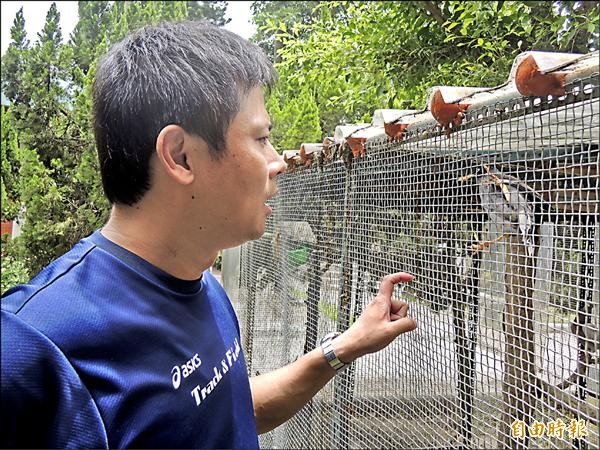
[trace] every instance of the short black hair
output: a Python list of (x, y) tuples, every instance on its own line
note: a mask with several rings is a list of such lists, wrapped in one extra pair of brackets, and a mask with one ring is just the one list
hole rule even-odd
[(217, 158), (224, 152), (226, 131), (239, 110), (242, 98), (253, 88), (259, 86), (272, 87), (276, 77), (272, 63), (258, 46), (235, 34), (204, 21), (183, 21), (143, 27), (113, 46), (99, 61), (93, 88), (94, 114), (94, 130), (104, 191), (110, 202), (131, 205), (139, 201), (150, 186), (149, 162), (154, 153), (156, 140), (161, 130), (169, 124), (177, 124), (190, 133), (201, 137), (208, 145), (212, 157)]

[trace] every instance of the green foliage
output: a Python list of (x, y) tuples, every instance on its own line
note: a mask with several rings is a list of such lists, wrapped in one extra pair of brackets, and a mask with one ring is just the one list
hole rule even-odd
[(18, 150), (18, 143), (16, 139), (16, 135), (11, 124), (11, 115), (9, 110), (2, 107), (1, 128), (1, 202), (1, 216), (0, 220), (4, 221), (16, 219), (20, 206), (19, 197), (19, 193), (17, 185), (18, 181), (18, 166), (15, 165), (16, 160), (15, 155)]
[(348, 122), (368, 121), (374, 110), (380, 108), (419, 109), (425, 106), (429, 88), (436, 85), (495, 86), (505, 82), (515, 57), (525, 50), (546, 50), (584, 53), (598, 45), (598, 2), (506, 1), (475, 2), (453, 1), (409, 1), (403, 2), (325, 1), (316, 3), (307, 19), (296, 20), (263, 7), (256, 10), (261, 26), (258, 38), (271, 35), (278, 45), (276, 63), (281, 81), (272, 94), (278, 96), (273, 112), (280, 115), (278, 135), (285, 136), (294, 125), (295, 117), (291, 112), (284, 114), (286, 105), (311, 92), (318, 109), (321, 129), (330, 136), (337, 124)]
[[(205, 19), (218, 26), (222, 26), (230, 22), (231, 18), (226, 18), (227, 1), (187, 1), (187, 17), (191, 20)], [(165, 3), (171, 3), (170, 1)]]
[(267, 108), (274, 126), (270, 139), (274, 146), (280, 150), (297, 149), (304, 142), (320, 142), (323, 138), (319, 118), (319, 111), (314, 97), (309, 91), (305, 89), (297, 96), (287, 101), (280, 91), (276, 88), (267, 101)]
[[(176, 1), (129, 1), (125, 2), (113, 2), (110, 11), (106, 14), (107, 24), (104, 37), (109, 44), (117, 42), (124, 38), (129, 32), (137, 29), (145, 25), (156, 24), (162, 21), (176, 21), (183, 20), (188, 18), (188, 11), (193, 10), (200, 14), (196, 6), (189, 5), (194, 2)], [(214, 8), (208, 10), (213, 11)]]
[(27, 102), (28, 99), (26, 90), (22, 89), (17, 76), (23, 72), (25, 68), (25, 62), (29, 46), (29, 42), (26, 36), (25, 26), (25, 22), (23, 14), (23, 8), (20, 8), (15, 17), (11, 31), (11, 42), (8, 47), (6, 53), (2, 58), (2, 83), (1, 81), (2, 90), (9, 100), (16, 101), (20, 103)]
[[(338, 123), (367, 121), (376, 108), (423, 108), (429, 87), (436, 85), (493, 86), (504, 82), (516, 54), (529, 49), (583, 52), (598, 44), (598, 2), (506, 1), (477, 2), (445, 1), (393, 2), (336, 1), (284, 2), (252, 2), (253, 20), (259, 29), (253, 40), (263, 47), (276, 63), (281, 81), (269, 96), (267, 105), (275, 125), (272, 136), (274, 144), (281, 149), (298, 148), (302, 142), (320, 142), (324, 132), (330, 136)], [(11, 29), (11, 42), (2, 60), (2, 89), (12, 105), (2, 112), (1, 163), (2, 220), (16, 217), (20, 212), (25, 218), (22, 237), (2, 249), (2, 288), (11, 283), (5, 280), (5, 266), (12, 269), (6, 280), (23, 280), (105, 222), (109, 209), (101, 189), (91, 123), (91, 88), (97, 60), (107, 49), (134, 28), (163, 21), (205, 18), (219, 25), (225, 24), (226, 2), (160, 1), (78, 2), (80, 20), (68, 40), (62, 36), (56, 4), (51, 6), (38, 41), (31, 45), (26, 36), (22, 9), (17, 13)]]
[(19, 237), (12, 241), (7, 234), (2, 237), (2, 250), (0, 270), (0, 293), (3, 293), (10, 288), (18, 284), (26, 282), (30, 277), (28, 270), (22, 258), (20, 258), (21, 253), (19, 246)]
[(2, 221), (19, 217), (23, 219), (22, 234), (12, 242), (4, 240), (2, 248), (2, 290), (26, 280), (85, 236), (101, 226), (108, 218), (109, 206), (102, 191), (92, 125), (92, 85), (98, 59), (111, 45), (124, 37), (129, 31), (148, 24), (192, 18), (205, 18), (217, 24), (225, 23), (226, 2), (146, 1), (111, 2), (100, 1), (78, 2), (79, 22), (66, 43), (59, 25), (60, 15), (54, 2), (48, 11), (45, 24), (33, 46), (27, 41), (22, 8), (16, 15), (11, 32), (12, 41), (2, 59), (2, 90), (12, 104), (2, 111), (1, 164)]
[(110, 5), (108, 1), (78, 1), (78, 10), (79, 20), (71, 35), (71, 41), (74, 53), (73, 57), (75, 65), (85, 73), (98, 55), (97, 50), (105, 32), (110, 11)]
[(253, 22), (257, 27), (257, 33), (252, 37), (252, 41), (259, 45), (274, 62), (277, 56), (277, 51), (281, 46), (281, 42), (276, 39), (277, 29), (293, 29), (298, 24), (309, 24), (313, 22), (313, 10), (318, 3), (317, 1), (253, 1), (251, 5), (252, 17)]

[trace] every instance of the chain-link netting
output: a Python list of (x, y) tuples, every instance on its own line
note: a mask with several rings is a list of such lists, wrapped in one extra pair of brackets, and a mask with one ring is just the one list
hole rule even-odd
[(279, 190), (264, 238), (241, 247), (239, 287), (233, 297), (239, 313), (249, 371), (252, 376), (288, 364), (315, 347), (327, 332), (348, 328), (377, 291), (382, 275), (403, 270), (415, 274), (414, 282), (396, 288), (396, 296), (407, 300), (419, 328), (396, 339), (387, 349), (359, 360), (343, 371), (290, 421), (260, 438), (263, 448), (598, 448), (599, 306), (598, 262), (599, 116), (598, 74), (567, 87), (568, 95), (560, 98), (520, 98), (467, 112), (464, 122), (448, 136), (436, 129), (410, 129), (401, 142), (367, 142), (367, 156), (354, 160), (338, 160), (284, 174), (279, 179)]

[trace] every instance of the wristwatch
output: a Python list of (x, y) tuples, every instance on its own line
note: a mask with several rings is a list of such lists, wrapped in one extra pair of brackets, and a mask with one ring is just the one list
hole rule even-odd
[(321, 345), (324, 355), (330, 366), (338, 372), (343, 369), (350, 365), (345, 363), (344, 363), (339, 360), (332, 347), (332, 340), (341, 334), (340, 332), (332, 332), (323, 337), (321, 341)]

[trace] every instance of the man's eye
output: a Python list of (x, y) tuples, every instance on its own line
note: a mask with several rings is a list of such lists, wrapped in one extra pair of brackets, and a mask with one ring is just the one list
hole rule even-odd
[(263, 145), (267, 145), (267, 144), (269, 141), (269, 137), (267, 136), (263, 137), (262, 137), (258, 139)]

